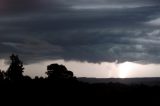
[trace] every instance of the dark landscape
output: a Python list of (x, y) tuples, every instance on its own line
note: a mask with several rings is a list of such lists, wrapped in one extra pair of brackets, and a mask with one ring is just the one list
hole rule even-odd
[(129, 85), (135, 85), (135, 84), (139, 85), (141, 84), (149, 86), (160, 86), (160, 78), (158, 77), (152, 77), (138, 78), (88, 78), (82, 77), (77, 79), (80, 81), (85, 82), (92, 84), (97, 83), (119, 83)]
[(75, 105), (75, 103), (82, 105), (88, 103), (92, 104), (96, 104), (117, 105), (115, 104), (124, 105), (146, 105), (150, 104), (151, 105), (160, 104), (159, 100), (160, 96), (160, 87), (159, 82), (160, 78), (135, 78), (117, 79), (111, 78), (107, 79), (85, 78), (76, 78), (72, 72), (67, 70), (67, 69), (64, 65), (52, 64), (47, 66), (47, 72), (45, 73), (49, 76), (45, 78), (41, 77), (36, 77), (32, 79), (28, 76), (23, 76), (23, 64), (18, 57), (18, 56), (13, 54), (10, 58), (11, 60), (10, 66), (6, 72), (1, 71), (0, 76), (0, 82), (1, 88), (0, 86), (1, 96), (1, 103), (7, 105), (11, 104), (18, 105), (36, 105), (49, 106), (53, 106), (57, 104), (62, 105), (62, 104), (69, 105)]

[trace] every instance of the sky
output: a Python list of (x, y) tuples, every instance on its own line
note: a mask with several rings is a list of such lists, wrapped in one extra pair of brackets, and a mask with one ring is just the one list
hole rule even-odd
[(73, 71), (76, 76), (83, 77), (118, 77), (122, 78), (127, 77), (160, 77), (160, 28), (160, 1), (158, 0), (0, 0), (0, 65), (1, 69), (6, 69), (8, 65), (8, 57), (13, 53), (18, 54), (25, 64), (25, 73), (31, 76), (40, 75), (45, 76), (46, 66), (52, 63), (57, 63), (66, 65), (69, 70)]

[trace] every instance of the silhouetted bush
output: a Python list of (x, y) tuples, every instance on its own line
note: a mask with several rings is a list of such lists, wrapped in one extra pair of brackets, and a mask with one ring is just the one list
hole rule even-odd
[(69, 80), (75, 79), (74, 74), (73, 76), (73, 72), (67, 70), (67, 69), (64, 65), (52, 64), (50, 65), (48, 65), (47, 68), (48, 71), (45, 73), (48, 75), (48, 79), (57, 80), (68, 80), (71, 79)]
[(26, 75), (27, 76), (23, 76), (23, 80), (32, 80), (31, 77)]

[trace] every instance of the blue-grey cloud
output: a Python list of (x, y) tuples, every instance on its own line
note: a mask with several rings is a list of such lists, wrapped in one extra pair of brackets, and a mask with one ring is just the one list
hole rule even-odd
[[(0, 58), (5, 58), (12, 53), (16, 53), (22, 56), (27, 63), (37, 62), (50, 59), (57, 59), (72, 60), (81, 61), (98, 62), (109, 61), (109, 62), (117, 60), (121, 62), (126, 61), (145, 61), (149, 63), (160, 63), (160, 49), (159, 36), (160, 32), (159, 27), (155, 22), (157, 22), (160, 16), (159, 12), (160, 8), (158, 0), (109, 0), (69, 0), (71, 1), (63, 0), (18, 0), (6, 0), (5, 5), (6, 6), (1, 7), (0, 10), (4, 13), (0, 15), (0, 48), (1, 52), (0, 54)], [(5, 0), (0, 0), (0, 2), (4, 2)], [(10, 1), (15, 1), (14, 3)]]

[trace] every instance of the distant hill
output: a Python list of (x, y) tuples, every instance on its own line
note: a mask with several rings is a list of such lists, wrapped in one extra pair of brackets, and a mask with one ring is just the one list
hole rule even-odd
[(160, 77), (146, 78), (122, 78), (124, 79), (118, 78), (88, 78), (82, 77), (77, 79), (80, 81), (90, 83), (120, 83), (129, 85), (134, 84), (142, 84), (151, 86), (160, 85)]

